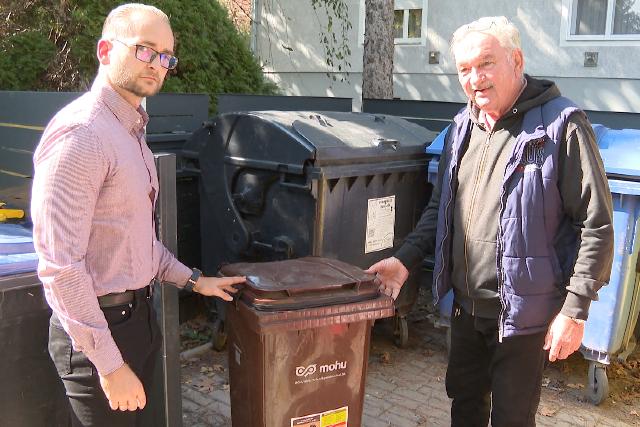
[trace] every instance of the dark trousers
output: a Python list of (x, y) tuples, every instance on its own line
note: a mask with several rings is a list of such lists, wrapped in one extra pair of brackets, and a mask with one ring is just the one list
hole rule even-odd
[[(106, 397), (101, 387), (96, 369), (83, 353), (72, 349), (71, 339), (61, 326), (56, 314), (51, 316), (49, 332), (49, 353), (64, 384), (70, 407), (71, 421), (72, 426), (113, 427), (139, 426), (143, 411), (115, 411), (110, 408)], [(108, 308), (102, 308), (112, 335), (125, 361), (142, 382), (148, 399), (150, 393), (155, 363), (160, 347), (161, 337), (151, 299), (146, 289), (136, 291), (134, 303)]]
[(547, 352), (543, 350), (545, 332), (535, 334), (504, 338), (498, 343), (498, 319), (479, 318), (469, 314), (461, 307), (454, 303), (451, 321), (451, 345), (446, 380), (447, 395), (453, 399), (451, 411), (451, 426), (476, 427), (487, 426), (491, 417), (491, 426), (535, 426), (535, 416), (540, 399), (542, 374), (544, 369)]

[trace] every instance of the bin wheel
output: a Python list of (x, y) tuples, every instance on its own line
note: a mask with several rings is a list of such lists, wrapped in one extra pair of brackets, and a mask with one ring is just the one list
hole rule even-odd
[(402, 317), (396, 316), (396, 327), (394, 333), (394, 340), (397, 347), (403, 348), (407, 345), (408, 341), (408, 323), (406, 317)]
[(590, 361), (588, 373), (588, 386), (587, 393), (590, 400), (594, 405), (599, 405), (609, 396), (609, 385), (606, 370), (606, 366), (600, 363)]
[(217, 351), (222, 351), (225, 349), (227, 341), (227, 335), (224, 327), (224, 323), (221, 319), (217, 319), (214, 324), (212, 330), (212, 336), (211, 340), (213, 348)]

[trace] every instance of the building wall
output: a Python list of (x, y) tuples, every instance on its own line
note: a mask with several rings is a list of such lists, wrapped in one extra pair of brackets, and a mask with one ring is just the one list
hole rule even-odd
[[(428, 0), (426, 39), (424, 45), (397, 45), (394, 60), (394, 95), (402, 99), (450, 101), (464, 101), (464, 96), (458, 84), (453, 60), (448, 50), (449, 39), (456, 28), (481, 16), (494, 15), (505, 15), (517, 25), (521, 32), (526, 72), (532, 75), (555, 80), (564, 94), (588, 109), (607, 111), (640, 112), (640, 56), (631, 52), (640, 52), (640, 42), (568, 42), (563, 32), (563, 13), (567, 14), (568, 0), (494, 0), (490, 2), (478, 2), (474, 0), (455, 0), (455, 9), (449, 0)], [(335, 74), (325, 65), (325, 54), (319, 41), (322, 25), (326, 19), (323, 11), (314, 11), (309, 0), (253, 0), (256, 8), (255, 51), (263, 62), (266, 71), (287, 94), (298, 95), (353, 97), (356, 110), (360, 104), (362, 60), (361, 32), (362, 4), (361, 0), (347, 0), (353, 27), (348, 34), (352, 53), (347, 81), (341, 82), (342, 74)], [(598, 52), (598, 66), (584, 67), (585, 51)], [(439, 64), (429, 64), (429, 51), (437, 51), (440, 55)], [(327, 73), (338, 77), (337, 82), (328, 77)]]

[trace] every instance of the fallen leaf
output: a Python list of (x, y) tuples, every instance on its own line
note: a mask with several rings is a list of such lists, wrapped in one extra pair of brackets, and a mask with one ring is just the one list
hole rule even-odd
[(568, 388), (575, 389), (582, 389), (584, 388), (584, 384), (578, 383), (569, 383), (566, 385)]
[(637, 416), (640, 416), (638, 412), (635, 410), (631, 410), (633, 411), (630, 411), (629, 415), (635, 416), (639, 417)]
[(388, 364), (392, 363), (391, 362), (391, 358), (390, 353), (385, 351), (380, 354), (380, 359), (381, 363)]
[(539, 413), (544, 416), (547, 417), (551, 417), (555, 415), (558, 411), (557, 409), (550, 408), (545, 406), (541, 406), (539, 410)]
[(428, 349), (426, 350), (425, 350), (423, 354), (425, 354), (423, 355), (427, 357), (431, 357), (435, 354), (434, 353), (432, 350)]
[(546, 377), (543, 377), (542, 382), (542, 387), (547, 387), (550, 383), (551, 382), (550, 378)]

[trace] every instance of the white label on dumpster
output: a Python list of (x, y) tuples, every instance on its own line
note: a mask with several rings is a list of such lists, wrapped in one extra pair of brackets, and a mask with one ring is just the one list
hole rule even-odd
[(302, 417), (292, 418), (291, 421), (291, 427), (348, 427), (348, 408), (346, 405), (345, 407), (316, 414), (306, 415)]
[(382, 197), (384, 198), (368, 199), (367, 221), (365, 245), (365, 253), (380, 251), (389, 248), (393, 247), (395, 219), (395, 196)]

